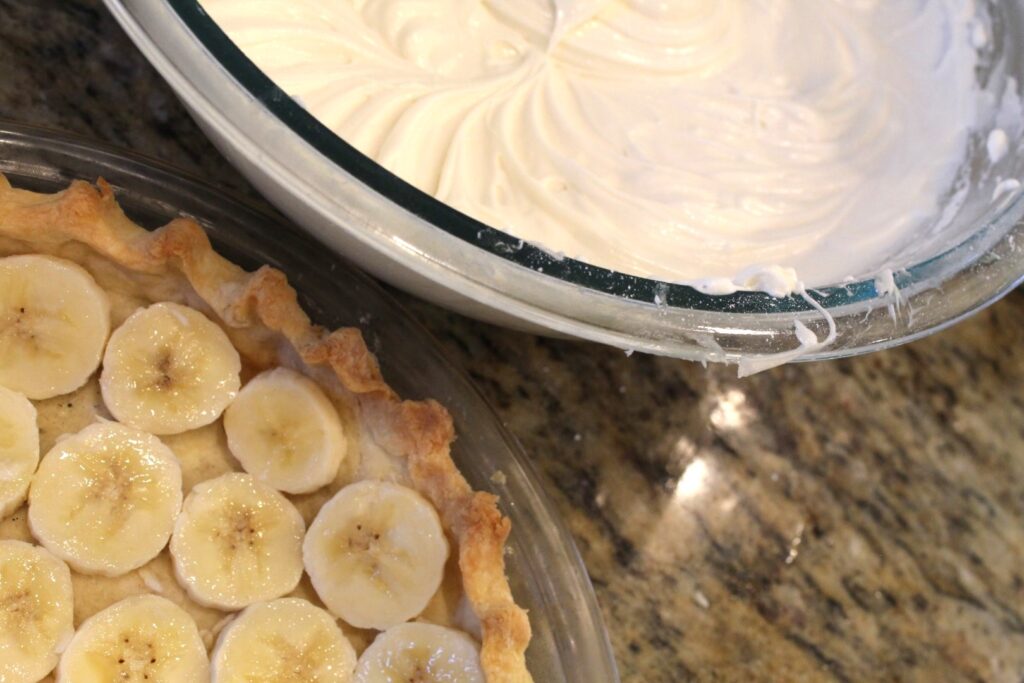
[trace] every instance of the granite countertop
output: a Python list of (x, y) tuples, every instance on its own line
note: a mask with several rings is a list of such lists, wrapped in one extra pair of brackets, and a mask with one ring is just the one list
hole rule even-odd
[[(853, 360), (783, 367), (740, 382), (731, 369), (623, 353), (595, 345), (518, 334), (459, 317), (400, 294), (401, 298), (468, 371), (533, 458), (553, 499), (568, 521), (593, 578), (625, 681), (1024, 681), (1024, 290), (950, 330), (904, 347)], [(207, 141), (97, 0), (0, 0), (0, 116), (78, 132), (160, 158), (221, 184), (246, 191), (246, 184)]]

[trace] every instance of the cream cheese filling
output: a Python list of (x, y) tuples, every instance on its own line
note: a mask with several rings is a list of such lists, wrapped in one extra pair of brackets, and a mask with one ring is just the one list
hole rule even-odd
[(203, 0), (208, 13), (262, 70), (342, 138), (407, 181), (473, 217), (547, 250), (622, 272), (691, 284), (713, 294), (751, 288), (782, 294), (902, 267), (901, 256), (928, 250), (928, 240), (949, 239), (935, 228), (966, 157), (971, 134), (979, 125), (982, 92), (977, 83), (978, 49), (987, 36), (973, 0), (226, 0)]

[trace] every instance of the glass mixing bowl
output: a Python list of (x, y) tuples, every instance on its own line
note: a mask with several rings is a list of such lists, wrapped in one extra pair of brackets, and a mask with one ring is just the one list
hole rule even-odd
[[(513, 522), (506, 567), (517, 602), (529, 611), (534, 634), (526, 659), (536, 681), (546, 683), (615, 683), (619, 679), (594, 592), (572, 538), (520, 448), (466, 376), (448, 360), (425, 331), (371, 279), (354, 269), (340, 267), (335, 257), (309, 238), (239, 199), (220, 192), (201, 179), (186, 177), (163, 164), (78, 138), (0, 121), (0, 170), (15, 187), (50, 193), (65, 188), (72, 179), (94, 180), (101, 175), (114, 187), (121, 206), (137, 223), (156, 228), (183, 212), (201, 222), (221, 254), (250, 269), (266, 263), (284, 271), (298, 291), (304, 308), (316, 322), (330, 327), (361, 326), (390, 383), (402, 394), (414, 398), (434, 397), (451, 410), (459, 436), (453, 447), (453, 457), (473, 487), (500, 495), (502, 512)], [(505, 474), (500, 484), (493, 479), (497, 470)]]
[[(904, 343), (946, 327), (1001, 297), (1024, 278), (1024, 193), (1018, 188), (993, 201), (996, 177), (1024, 179), (1024, 145), (1018, 128), (1010, 154), (991, 173), (985, 148), (986, 130), (977, 134), (961, 179), (971, 188), (953, 219), (953, 232), (967, 237), (946, 251), (895, 272), (895, 290), (871, 279), (815, 289), (809, 297), (774, 298), (759, 292), (710, 297), (685, 286), (622, 274), (570, 259), (560, 259), (464, 215), (400, 180), (333, 134), (283, 92), (234, 46), (195, 0), (106, 0), (106, 4), (142, 51), (172, 86), (216, 145), (279, 208), (341, 254), (393, 284), (478, 318), (526, 329), (588, 339), (616, 346), (701, 361), (748, 362), (800, 347), (795, 320), (825, 339), (832, 317), (836, 334), (832, 344), (807, 348), (798, 359), (807, 360), (847, 356)], [(1012, 78), (1024, 84), (1024, 4), (989, 0), (983, 2), (993, 18), (993, 49), (978, 77), (996, 85)]]

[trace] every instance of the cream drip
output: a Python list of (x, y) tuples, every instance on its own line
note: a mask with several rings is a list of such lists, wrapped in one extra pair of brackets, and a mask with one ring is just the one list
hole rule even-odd
[(901, 256), (943, 236), (933, 228), (967, 153), (968, 137), (977, 124), (979, 91), (975, 75), (979, 31), (972, 0), (204, 0), (203, 6), (257, 65), (337, 134), (410, 183), (486, 223), (558, 253), (624, 272), (691, 284), (713, 294), (753, 288), (782, 294), (902, 267)]

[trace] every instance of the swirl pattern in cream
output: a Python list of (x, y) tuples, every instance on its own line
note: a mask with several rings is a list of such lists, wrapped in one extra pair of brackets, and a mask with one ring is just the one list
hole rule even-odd
[(877, 273), (927, 236), (955, 179), (978, 115), (977, 52), (971, 42), (972, 0), (204, 0), (206, 10), (257, 65), (338, 135), (410, 183), (484, 222), (557, 252), (624, 272), (696, 284), (709, 291), (764, 287), (762, 272), (783, 272), (814, 287)]

